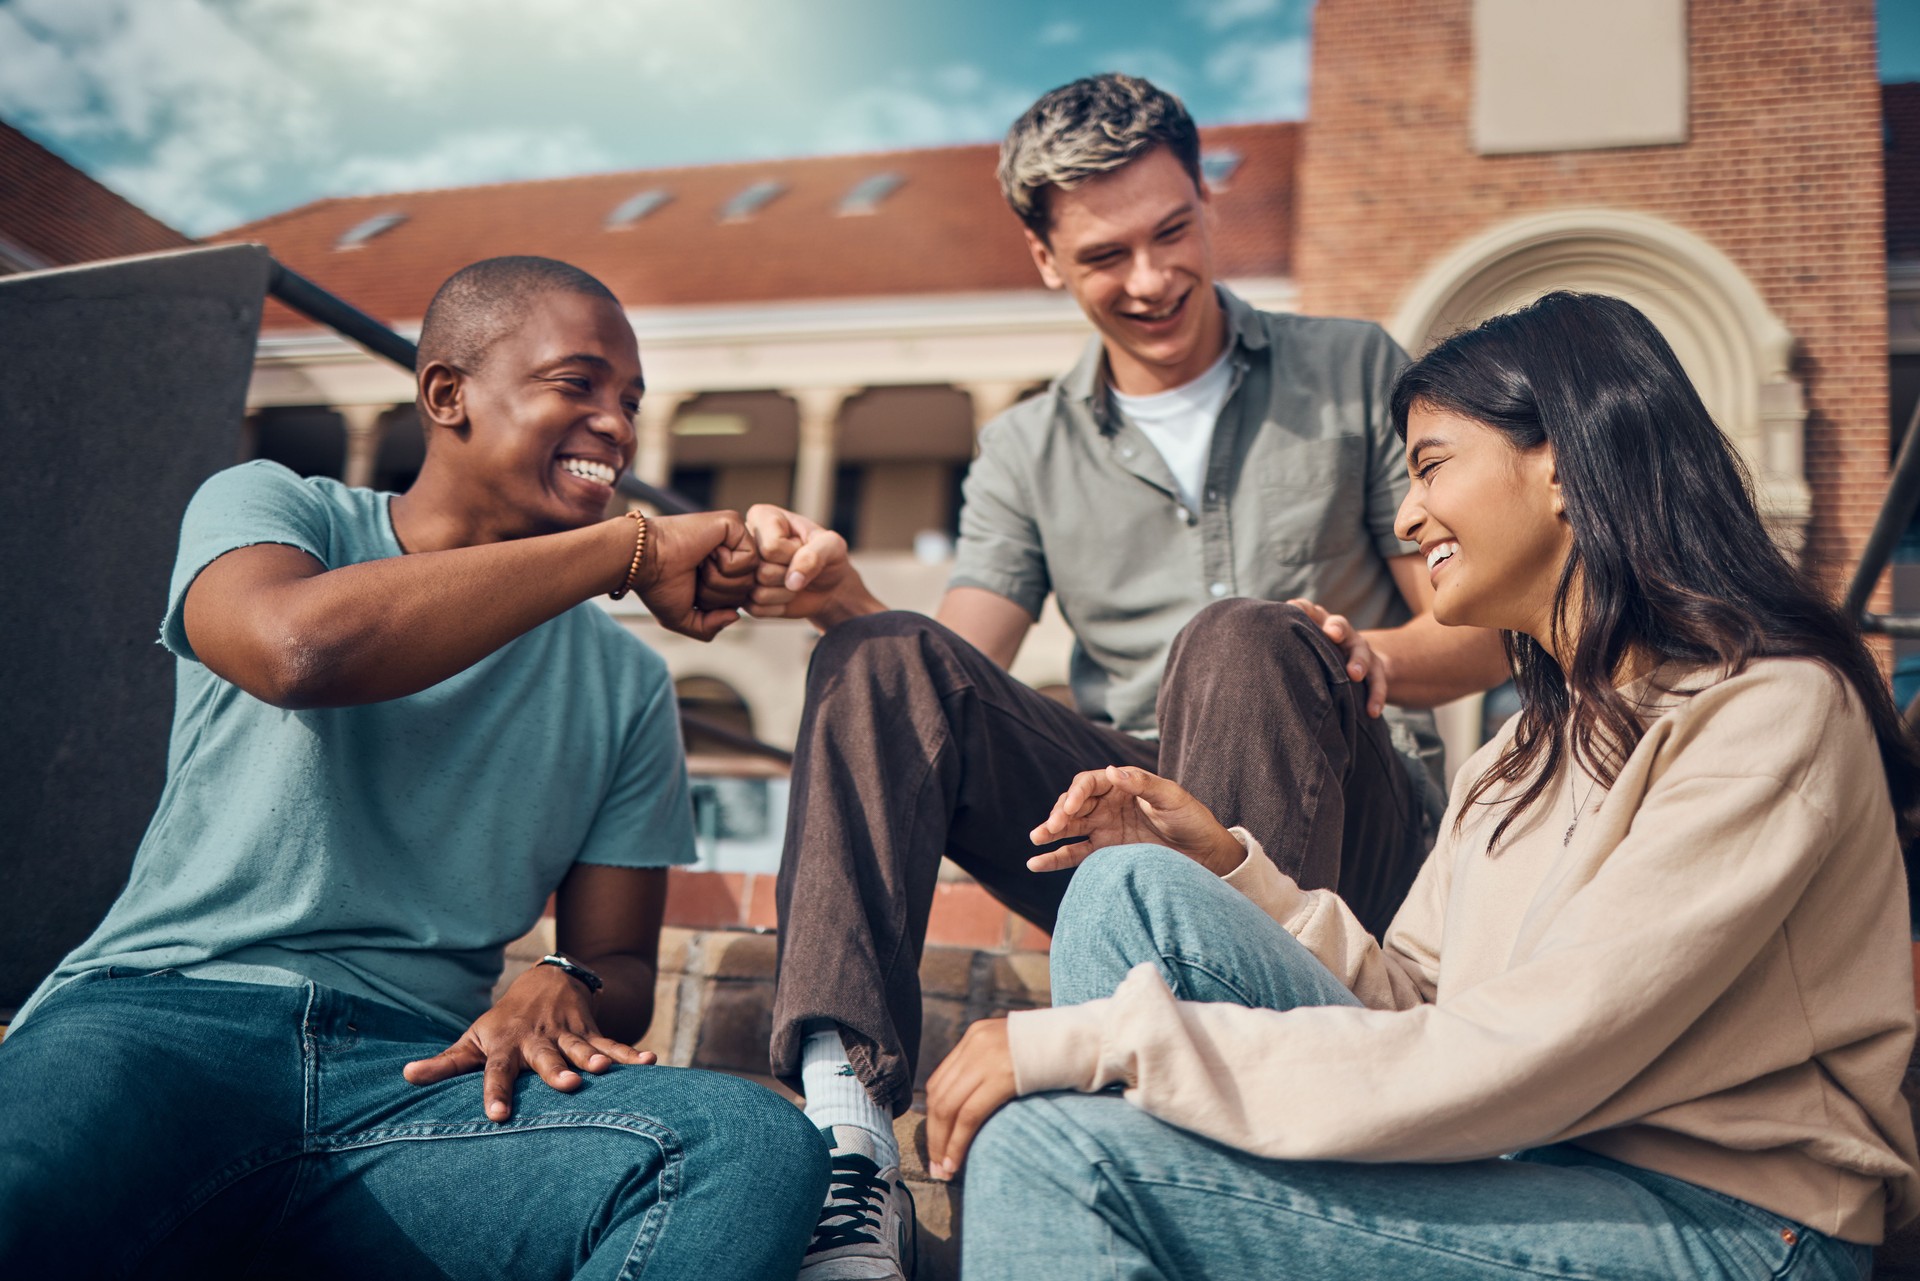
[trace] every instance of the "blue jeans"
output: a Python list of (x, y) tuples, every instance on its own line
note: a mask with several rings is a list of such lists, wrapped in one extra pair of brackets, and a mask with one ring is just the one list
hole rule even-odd
[(522, 1075), (509, 1123), (484, 1119), (479, 1073), (419, 1088), (402, 1080), (401, 1065), (445, 1048), (446, 1032), (405, 1012), (312, 984), (289, 988), (103, 969), (61, 987), (0, 1048), (0, 1273), (28, 1277), (462, 1278), (791, 1278), (826, 1193), (827, 1150), (801, 1112), (761, 1086), (714, 1073), (658, 1067), (617, 1067), (568, 1095)]
[[(1871, 1249), (1827, 1237), (1762, 1209), (1687, 1182), (1557, 1144), (1501, 1159), (1442, 1165), (1283, 1161), (1255, 1157), (1163, 1123), (1115, 1095), (1050, 1094), (1016, 1100), (984, 1126), (968, 1159), (962, 1269), (967, 1281), (1274, 1277), (1294, 1279), (1401, 1277), (1426, 1281), (1535, 1277), (1668, 1281), (1678, 1278), (1866, 1278), (1871, 1272)], [(1188, 859), (1154, 845), (1103, 850), (1075, 872), (1052, 943), (1054, 1002), (1067, 1005), (1109, 995), (1135, 963), (1153, 962), (1178, 998), (1277, 1009), (1358, 1002), (1301, 944), (1238, 893)]]

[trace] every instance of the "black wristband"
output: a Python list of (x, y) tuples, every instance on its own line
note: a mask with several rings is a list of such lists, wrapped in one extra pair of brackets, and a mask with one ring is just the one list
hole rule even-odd
[(582, 982), (591, 994), (598, 994), (604, 986), (603, 981), (597, 973), (557, 952), (543, 957), (535, 964), (553, 966), (569, 976)]

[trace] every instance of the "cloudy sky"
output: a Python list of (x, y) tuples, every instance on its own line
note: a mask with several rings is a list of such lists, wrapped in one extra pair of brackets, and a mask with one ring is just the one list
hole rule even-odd
[[(1120, 68), (1144, 74), (1180, 94), (1203, 124), (1305, 115), (1309, 0), (702, 0), (129, 0), (0, 0), (0, 116), (173, 225), (199, 235), (327, 195), (542, 177), (594, 171), (995, 139), (1039, 92), (1091, 71)], [(1920, 78), (1920, 2), (1883, 0), (1883, 71), (1888, 78)]]

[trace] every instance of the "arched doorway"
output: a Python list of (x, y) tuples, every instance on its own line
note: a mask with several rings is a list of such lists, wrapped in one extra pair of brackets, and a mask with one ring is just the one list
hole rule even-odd
[[(1560, 288), (1622, 297), (1643, 311), (1669, 341), (1716, 421), (1740, 451), (1754, 480), (1757, 502), (1774, 538), (1792, 553), (1802, 548), (1812, 499), (1804, 474), (1804, 397), (1789, 369), (1793, 339), (1742, 271), (1708, 241), (1656, 217), (1618, 210), (1584, 209), (1533, 215), (1498, 226), (1457, 248), (1434, 264), (1404, 298), (1388, 328), (1404, 348), (1417, 355), (1445, 337)], [(1451, 774), (1483, 740), (1483, 698), (1476, 695), (1436, 709)]]
[(1704, 239), (1658, 218), (1619, 210), (1587, 209), (1532, 216), (1502, 225), (1462, 246), (1434, 265), (1405, 299), (1388, 328), (1402, 345), (1416, 354), (1448, 335), (1561, 288), (1618, 295), (1642, 309), (1666, 337), (1718, 423), (1739, 448), (1753, 475), (1761, 511), (1777, 541), (1794, 552), (1801, 547), (1812, 501), (1804, 473), (1803, 427), (1806, 414), (1801, 387), (1788, 371), (1793, 338), (1739, 268)]

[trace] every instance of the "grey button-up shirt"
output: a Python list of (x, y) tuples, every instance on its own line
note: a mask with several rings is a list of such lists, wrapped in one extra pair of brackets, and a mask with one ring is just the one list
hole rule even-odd
[[(1394, 519), (1408, 486), (1403, 450), (1388, 416), (1391, 385), (1408, 358), (1374, 323), (1260, 312), (1220, 287), (1231, 342), (1232, 389), (1215, 427), (1199, 509), (1189, 510), (1157, 448), (1112, 403), (1099, 339), (1064, 378), (987, 424), (965, 483), (959, 547), (951, 583), (1001, 594), (1037, 617), (1050, 591), (1076, 636), (1070, 683), (1079, 709), (1090, 718), (1142, 736), (1155, 733), (1155, 702), (1167, 652), (1178, 630), (1209, 602), (1229, 596), (1311, 599), (1367, 628), (1395, 626), (1412, 614), (1387, 569), (1387, 558), (1418, 550), (1393, 534)], [(1420, 749), (1437, 744), (1429, 715), (1418, 715)], [(1395, 737), (1410, 749), (1405, 723)]]

